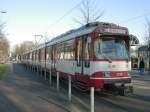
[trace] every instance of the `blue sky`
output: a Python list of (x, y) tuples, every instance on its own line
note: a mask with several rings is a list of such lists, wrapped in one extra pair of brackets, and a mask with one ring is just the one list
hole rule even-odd
[[(8, 12), (5, 14), (0, 14), (0, 17), (1, 21), (5, 21), (7, 24), (5, 30), (5, 32), (12, 45), (19, 43), (25, 40), (34, 40), (34, 35), (39, 34), (44, 34), (46, 31), (48, 37), (51, 38), (73, 28), (77, 28), (78, 26), (73, 20), (73, 18), (80, 16), (79, 13), (79, 9), (82, 5), (79, 5), (70, 13), (55, 25), (52, 23), (54, 23), (68, 11), (78, 4), (81, 0), (0, 0), (0, 10), (5, 10)], [(146, 19), (147, 17), (150, 21), (150, 0), (96, 0), (98, 9), (104, 10), (104, 14), (100, 20), (101, 21), (116, 23), (120, 25), (122, 25), (129, 28), (130, 33), (135, 35), (141, 40), (142, 37), (147, 35), (146, 26)], [(128, 21), (129, 19), (142, 15), (144, 15), (142, 17)]]

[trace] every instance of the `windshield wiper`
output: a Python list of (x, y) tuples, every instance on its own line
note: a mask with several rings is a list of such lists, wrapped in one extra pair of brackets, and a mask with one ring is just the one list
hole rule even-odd
[(108, 57), (102, 53), (101, 54), (102, 56), (110, 62), (108, 63), (112, 63), (112, 60)]

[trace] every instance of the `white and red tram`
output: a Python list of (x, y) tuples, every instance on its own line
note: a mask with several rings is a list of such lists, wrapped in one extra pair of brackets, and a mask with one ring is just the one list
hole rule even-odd
[(72, 75), (73, 83), (77, 86), (81, 88), (89, 87), (94, 86), (98, 90), (108, 89), (116, 87), (118, 84), (124, 89), (128, 86), (125, 86), (131, 83), (131, 77), (128, 72), (131, 68), (131, 65), (129, 55), (129, 36), (128, 29), (111, 23), (96, 22), (94, 23), (90, 23), (77, 29), (68, 32), (57, 37), (46, 43), (42, 44), (28, 52), (23, 55), (23, 62), (32, 66), (38, 66), (42, 69), (53, 70), (53, 72), (59, 72), (61, 77), (65, 78), (68, 75)]

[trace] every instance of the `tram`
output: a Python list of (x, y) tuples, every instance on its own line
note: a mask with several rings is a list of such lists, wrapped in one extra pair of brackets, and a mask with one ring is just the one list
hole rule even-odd
[(73, 85), (81, 90), (88, 90), (89, 87), (95, 87), (95, 90), (99, 91), (108, 90), (113, 90), (117, 91), (122, 95), (124, 95), (126, 91), (131, 92), (132, 90), (130, 85), (131, 83), (131, 77), (128, 71), (131, 70), (131, 63), (129, 51), (130, 50), (129, 45), (130, 38), (129, 37), (129, 33), (127, 28), (112, 23), (98, 22), (93, 22), (95, 23), (90, 23), (83, 26), (77, 29), (71, 30), (61, 35), (54, 38), (48, 42), (40, 45), (27, 52), (22, 55), (22, 63), (30, 66), (39, 67), (43, 70), (46, 69), (46, 71), (51, 70), (54, 76), (56, 72), (60, 72), (60, 78), (67, 78), (70, 74), (72, 77), (72, 81)]

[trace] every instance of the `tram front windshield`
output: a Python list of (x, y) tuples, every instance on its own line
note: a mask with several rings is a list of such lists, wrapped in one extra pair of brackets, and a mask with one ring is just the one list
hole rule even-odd
[(124, 40), (123, 39), (119, 39), (114, 37), (105, 37), (103, 38), (97, 38), (94, 43), (94, 50), (96, 58), (97, 59), (128, 59), (128, 52), (126, 44)]

